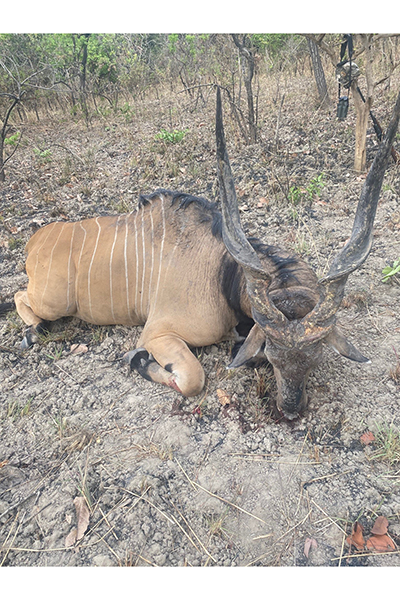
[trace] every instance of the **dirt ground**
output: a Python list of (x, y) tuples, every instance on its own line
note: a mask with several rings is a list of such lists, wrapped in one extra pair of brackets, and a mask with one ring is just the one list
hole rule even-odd
[[(228, 370), (231, 343), (196, 350), (207, 375), (206, 391), (197, 398), (185, 399), (176, 392), (151, 383), (130, 372), (120, 357), (135, 346), (141, 328), (96, 327), (69, 318), (55, 324), (49, 337), (23, 353), (18, 350), (25, 326), (14, 311), (0, 318), (0, 565), (14, 566), (400, 566), (400, 481), (399, 452), (400, 351), (399, 288), (396, 282), (382, 284), (382, 269), (400, 256), (400, 169), (391, 162), (386, 175), (376, 218), (373, 250), (361, 269), (350, 276), (337, 322), (371, 364), (350, 363), (326, 347), (323, 363), (312, 373), (308, 385), (309, 405), (303, 416), (294, 422), (273, 419), (275, 384), (270, 368)], [(25, 287), (24, 247), (35, 227), (56, 220), (71, 220), (132, 210), (139, 196), (162, 186), (217, 200), (214, 130), (215, 93), (211, 90), (196, 104), (184, 94), (163, 94), (94, 120), (90, 128), (62, 112), (24, 117), (22, 142), (7, 170), (7, 179), (0, 187), (0, 301), (11, 301), (15, 292)], [(264, 82), (260, 90), (260, 142), (245, 146), (225, 105), (226, 136), (246, 233), (303, 254), (321, 277), (351, 231), (357, 201), (365, 178), (352, 172), (355, 115), (351, 105), (347, 121), (337, 122), (334, 108), (322, 112), (310, 98), (311, 77), (275, 84)], [(388, 532), (397, 550), (389, 552), (359, 551), (345, 543), (357, 519), (368, 539), (377, 516), (388, 518)], [(376, 101), (375, 114), (385, 126), (389, 120), (397, 86)], [(173, 145), (154, 137), (162, 129), (188, 130), (182, 141)], [(368, 163), (376, 153), (377, 143), (372, 127), (368, 130)], [(80, 353), (70, 352), (74, 343), (82, 345)], [(372, 431), (372, 442), (361, 435)], [(312, 187), (318, 176), (322, 186)]]

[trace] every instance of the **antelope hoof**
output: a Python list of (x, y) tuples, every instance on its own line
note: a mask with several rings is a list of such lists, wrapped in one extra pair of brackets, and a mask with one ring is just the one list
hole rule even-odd
[(24, 337), (20, 345), (20, 350), (25, 350), (29, 348), (38, 341), (40, 335), (45, 335), (49, 330), (48, 326), (46, 322), (42, 322), (35, 326), (33, 325), (29, 326), (25, 331)]
[(135, 370), (144, 378), (149, 381), (158, 381), (158, 379), (154, 379), (155, 374), (159, 373), (159, 370), (163, 371), (159, 364), (155, 361), (152, 355), (145, 348), (139, 348), (133, 351), (128, 352), (126, 358), (129, 362), (131, 371)]
[(20, 345), (20, 350), (24, 351), (25, 350), (31, 347), (37, 339), (36, 336), (33, 335), (31, 331), (27, 330), (24, 337), (21, 342)]
[(24, 337), (21, 342), (20, 347), (21, 350), (25, 350), (31, 347), (34, 343), (38, 341), (38, 339), (37, 332), (33, 326), (29, 326), (25, 331), (25, 333)]
[(300, 416), (298, 412), (292, 413), (284, 412), (283, 410), (282, 414), (286, 420), (291, 421), (295, 420), (296, 419)]
[(123, 357), (124, 362), (127, 362), (130, 366), (130, 371), (138, 370), (146, 365), (150, 357), (151, 357), (145, 348), (135, 348), (137, 349), (127, 352)]
[(136, 370), (141, 376), (150, 381), (153, 381), (153, 379), (149, 373), (149, 368), (151, 365), (156, 366), (160, 368), (159, 366), (153, 358), (153, 356), (144, 348), (138, 348), (134, 350), (127, 353), (123, 358), (129, 363), (131, 372), (132, 371)]

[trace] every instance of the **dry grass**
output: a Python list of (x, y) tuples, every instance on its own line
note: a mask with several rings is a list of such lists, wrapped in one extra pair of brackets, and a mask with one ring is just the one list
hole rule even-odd
[(371, 454), (370, 459), (387, 463), (392, 466), (400, 462), (400, 434), (397, 428), (392, 425), (394, 424), (383, 424), (377, 427), (377, 431), (375, 434), (375, 451)]

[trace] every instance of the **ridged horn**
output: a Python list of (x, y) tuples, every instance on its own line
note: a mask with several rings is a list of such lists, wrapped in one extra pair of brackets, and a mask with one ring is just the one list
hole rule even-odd
[(271, 326), (274, 331), (275, 336), (279, 336), (278, 330), (286, 325), (288, 321), (283, 313), (277, 309), (269, 299), (267, 289), (271, 278), (265, 271), (257, 254), (247, 239), (241, 227), (238, 205), (233, 176), (226, 147), (224, 130), (223, 125), (221, 95), (220, 88), (217, 86), (216, 119), (216, 125), (217, 167), (222, 215), (222, 234), (224, 243), (228, 251), (235, 261), (242, 266), (245, 275), (248, 291), (254, 308), (266, 318), (266, 327)]
[(371, 250), (373, 238), (373, 226), (384, 176), (390, 155), (393, 142), (399, 124), (400, 114), (400, 92), (393, 111), (391, 120), (384, 139), (380, 146), (367, 176), (360, 196), (350, 239), (334, 260), (327, 275), (320, 280), (321, 288), (321, 299), (314, 308), (302, 321), (309, 335), (317, 335), (322, 326), (330, 324), (342, 301), (346, 282), (349, 275), (363, 264)]

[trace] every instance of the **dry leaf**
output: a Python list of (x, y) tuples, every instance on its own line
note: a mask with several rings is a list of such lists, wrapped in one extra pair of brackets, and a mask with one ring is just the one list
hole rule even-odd
[(85, 500), (83, 496), (79, 497), (76, 497), (73, 502), (74, 502), (76, 514), (77, 522), (77, 526), (72, 529), (67, 536), (65, 542), (65, 547), (69, 547), (73, 546), (78, 541), (83, 538), (89, 524), (90, 513)]
[(389, 536), (385, 534), (386, 535), (374, 535), (369, 538), (366, 545), (368, 550), (373, 550), (377, 552), (384, 552), (396, 550), (396, 546)]
[(360, 523), (356, 522), (353, 526), (353, 530), (351, 535), (346, 538), (346, 541), (349, 546), (354, 546), (358, 550), (364, 550), (365, 541), (363, 535), (363, 527)]
[(307, 538), (305, 541), (304, 549), (304, 553), (307, 558), (308, 558), (310, 549), (312, 548), (316, 548), (318, 547), (317, 542), (315, 539), (311, 538)]
[(81, 496), (74, 499), (74, 503), (77, 515), (77, 534), (76, 539), (79, 541), (83, 536), (89, 524), (90, 513), (85, 500), (84, 497)]
[(366, 432), (360, 436), (360, 440), (362, 444), (367, 445), (368, 445), (376, 440), (375, 439), (374, 434), (370, 431), (368, 431)]
[(71, 347), (70, 354), (76, 355), (85, 353), (88, 351), (88, 347), (84, 344), (72, 344)]
[(217, 395), (219, 400), (223, 407), (224, 406), (229, 405), (231, 400), (231, 398), (229, 394), (225, 391), (221, 389), (217, 389)]
[(387, 534), (388, 527), (389, 523), (386, 517), (382, 516), (379, 516), (376, 520), (372, 529), (371, 528), (371, 533), (377, 535), (383, 535)]
[(68, 548), (74, 545), (76, 541), (77, 537), (77, 528), (74, 527), (67, 536), (65, 542), (65, 547)]
[(269, 204), (269, 200), (263, 197), (262, 196), (259, 200), (258, 205), (257, 203), (257, 208), (261, 208), (265, 205), (267, 205)]

